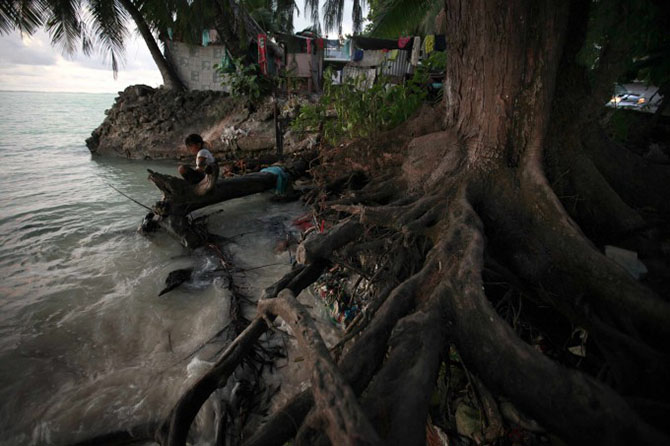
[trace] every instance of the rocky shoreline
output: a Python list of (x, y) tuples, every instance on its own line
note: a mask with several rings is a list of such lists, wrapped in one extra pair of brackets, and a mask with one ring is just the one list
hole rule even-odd
[[(250, 111), (243, 99), (230, 96), (226, 92), (206, 91), (175, 91), (163, 88), (155, 89), (145, 85), (136, 85), (128, 87), (118, 95), (112, 108), (105, 112), (106, 118), (85, 142), (93, 155), (112, 156), (134, 159), (171, 159), (178, 160), (190, 157), (183, 144), (184, 138), (190, 133), (199, 133), (210, 143), (213, 154), (220, 160), (249, 159), (277, 152), (274, 113), (274, 104), (270, 98)], [(304, 135), (296, 138), (285, 125), (283, 131), (283, 153), (288, 154), (311, 148), (317, 139), (313, 135)], [(290, 100), (278, 100), (279, 115), (285, 123), (295, 116), (301, 104), (308, 100), (294, 98)]]

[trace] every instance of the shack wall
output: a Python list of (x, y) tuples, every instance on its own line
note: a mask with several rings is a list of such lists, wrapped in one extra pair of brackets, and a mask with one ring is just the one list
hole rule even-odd
[(215, 64), (220, 64), (225, 54), (225, 47), (221, 45), (197, 46), (175, 41), (167, 41), (168, 56), (175, 67), (178, 74), (189, 90), (201, 90), (230, 91), (228, 86), (222, 86), (222, 79), (212, 66)]

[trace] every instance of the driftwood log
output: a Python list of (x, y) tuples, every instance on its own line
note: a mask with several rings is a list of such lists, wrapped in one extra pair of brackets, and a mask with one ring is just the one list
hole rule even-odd
[(271, 173), (257, 172), (241, 176), (212, 181), (213, 175), (209, 173), (202, 182), (196, 185), (191, 185), (181, 178), (163, 174), (149, 170), (149, 178), (163, 193), (165, 197), (154, 206), (155, 211), (162, 216), (184, 216), (196, 210), (228, 200), (262, 192), (274, 188), (277, 182), (277, 176)]
[[(188, 214), (199, 209), (228, 200), (258, 193), (275, 188), (278, 180), (277, 175), (267, 172), (256, 172), (232, 178), (218, 178), (218, 170), (211, 170), (207, 172), (205, 177), (200, 183), (193, 185), (181, 178), (148, 170), (149, 174), (148, 179), (156, 185), (163, 193), (162, 199), (154, 204), (152, 220), (174, 237), (183, 245), (189, 248), (195, 248), (204, 244), (207, 240), (207, 232), (195, 227), (188, 218)], [(284, 167), (291, 181), (301, 175), (307, 170), (309, 157), (292, 160)]]

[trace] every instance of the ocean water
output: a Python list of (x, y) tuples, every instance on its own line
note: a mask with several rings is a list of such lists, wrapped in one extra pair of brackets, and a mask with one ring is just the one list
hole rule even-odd
[[(147, 238), (135, 231), (146, 211), (112, 189), (109, 185), (150, 206), (161, 194), (147, 179), (146, 168), (168, 173), (175, 172), (176, 163), (136, 161), (92, 157), (83, 142), (104, 118), (104, 110), (113, 104), (113, 94), (0, 92), (0, 243), (0, 444), (66, 444), (98, 434), (136, 426), (161, 419), (195, 376), (189, 363), (211, 360), (222, 347), (214, 335), (226, 325), (228, 304), (227, 283), (211, 271), (221, 267), (217, 259), (204, 251), (189, 253), (164, 233)], [(260, 268), (236, 275), (236, 284), (246, 286), (252, 296), (290, 269), (290, 253), (273, 251), (274, 244), (291, 231), (290, 220), (303, 211), (299, 204), (272, 204), (265, 193), (228, 202), (204, 213), (219, 211), (209, 219), (210, 231), (232, 239), (225, 249), (240, 268)], [(194, 265), (197, 278), (161, 297), (157, 297), (170, 270)]]

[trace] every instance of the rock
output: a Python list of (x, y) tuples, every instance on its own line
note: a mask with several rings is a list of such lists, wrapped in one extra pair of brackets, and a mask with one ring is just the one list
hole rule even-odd
[(184, 282), (191, 278), (193, 272), (193, 268), (187, 268), (185, 269), (180, 269), (170, 272), (168, 276), (165, 281), (166, 288), (165, 288), (159, 293), (159, 297), (160, 296), (180, 286)]
[[(274, 120), (274, 104), (270, 98), (260, 105), (252, 115), (246, 107), (243, 99), (229, 96), (226, 92), (200, 91), (175, 91), (164, 88), (154, 89), (144, 85), (127, 87), (115, 100), (113, 107), (107, 111), (105, 119), (86, 141), (88, 149), (96, 155), (125, 157), (133, 159), (180, 159), (184, 152), (183, 141), (188, 134), (199, 133), (212, 145), (212, 152), (221, 161), (228, 159), (255, 157), (274, 152), (276, 143)], [(308, 149), (316, 143), (316, 135), (296, 135), (285, 140), (284, 153), (292, 153)], [(287, 101), (280, 100), (279, 105), (282, 116), (293, 114), (306, 100), (297, 97)], [(284, 129), (289, 132), (288, 124)]]
[(261, 151), (272, 150), (275, 146), (275, 138), (274, 134), (270, 135), (266, 134), (254, 134), (242, 137), (237, 139), (237, 144), (240, 150), (247, 152), (256, 152)]

